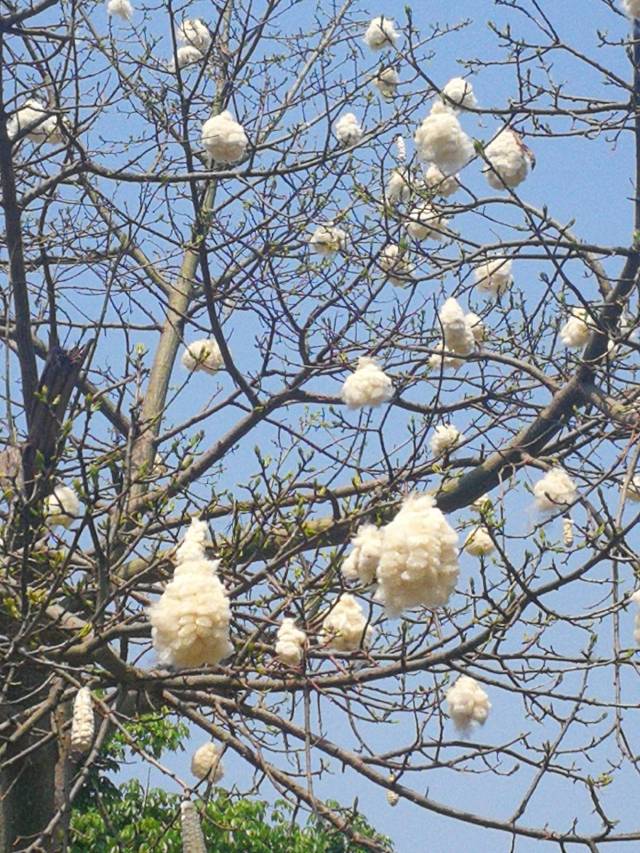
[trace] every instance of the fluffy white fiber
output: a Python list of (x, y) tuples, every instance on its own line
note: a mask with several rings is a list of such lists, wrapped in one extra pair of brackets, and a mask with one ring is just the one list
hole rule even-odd
[(450, 368), (456, 370), (464, 364), (464, 359), (457, 358), (450, 350), (446, 349), (442, 341), (438, 341), (434, 348), (436, 351), (429, 356), (428, 363), (432, 369), (439, 370)]
[(470, 312), (465, 315), (465, 322), (472, 334), (476, 343), (480, 343), (484, 341), (486, 336), (486, 329), (482, 320), (475, 312)]
[(491, 553), (496, 548), (486, 527), (481, 527), (476, 528), (470, 532), (465, 541), (463, 548), (466, 552), (472, 556), (485, 556)]
[(37, 142), (46, 142), (57, 144), (63, 142), (63, 136), (60, 130), (56, 116), (51, 114), (48, 108), (36, 99), (28, 99), (23, 106), (15, 112), (7, 122), (7, 133), (10, 140), (14, 140), (19, 134), (26, 131), (26, 137)]
[(194, 776), (201, 780), (207, 779), (207, 781), (215, 784), (223, 778), (224, 774), (224, 768), (221, 758), (221, 748), (217, 746), (212, 742), (206, 742), (199, 747), (193, 754), (191, 762), (191, 771)]
[(372, 19), (365, 33), (364, 38), (365, 43), (371, 50), (378, 51), (391, 47), (395, 47), (398, 40), (398, 33), (395, 28), (394, 19), (381, 15)]
[(409, 214), (409, 220), (407, 226), (407, 230), (410, 236), (415, 239), (421, 241), (430, 238), (439, 241), (445, 240), (447, 233), (448, 220), (436, 210), (436, 209), (429, 201), (423, 201), (414, 206)]
[(394, 519), (383, 528), (382, 550), (377, 570), (378, 587), (374, 599), (384, 605), (387, 615), (393, 618), (400, 615), (406, 609), (421, 606), (432, 608), (440, 607), (448, 601), (457, 581), (459, 569), (458, 564), (457, 535), (435, 503), (432, 495), (414, 494), (406, 498)]
[(182, 845), (183, 853), (207, 853), (207, 849), (200, 822), (199, 815), (193, 803), (189, 800), (181, 802), (181, 823)]
[(386, 201), (392, 204), (409, 201), (411, 195), (413, 184), (409, 170), (405, 168), (394, 169), (388, 182), (385, 191), (385, 195)]
[(573, 503), (577, 496), (577, 489), (573, 480), (563, 468), (555, 467), (550, 470), (539, 480), (533, 485), (533, 492), (538, 510), (546, 512), (560, 509), (568, 504)]
[(346, 146), (350, 146), (356, 144), (362, 139), (363, 131), (359, 122), (355, 114), (349, 112), (341, 116), (335, 123), (334, 128), (334, 132), (339, 142)]
[(401, 134), (396, 136), (394, 141), (396, 149), (396, 156), (400, 162), (404, 162), (407, 157), (407, 152), (405, 140)]
[(244, 128), (233, 117), (229, 111), (225, 111), (210, 118), (204, 123), (201, 133), (201, 141), (208, 154), (217, 162), (224, 164), (235, 164), (244, 159), (248, 145), (248, 140)]
[(453, 720), (456, 727), (463, 731), (468, 729), (475, 724), (484, 725), (491, 707), (487, 694), (476, 680), (470, 676), (462, 675), (457, 679), (455, 683), (447, 692), (446, 696), (449, 714)]
[(438, 316), (442, 329), (445, 348), (457, 355), (465, 356), (470, 354), (474, 351), (476, 343), (472, 325), (468, 322), (463, 310), (455, 298), (449, 297), (440, 308)]
[(133, 6), (129, 0), (108, 0), (106, 5), (108, 16), (116, 16), (127, 22), (131, 20), (134, 12)]
[(639, 608), (635, 616), (634, 623), (634, 639), (637, 644), (640, 644), (640, 588), (630, 596), (630, 600)]
[(401, 287), (406, 285), (411, 280), (414, 267), (412, 263), (408, 260), (398, 245), (390, 244), (383, 248), (378, 259), (378, 263), (381, 270), (386, 274), (389, 281), (395, 286)]
[(300, 664), (302, 660), (307, 639), (306, 633), (297, 627), (294, 619), (286, 617), (279, 628), (277, 634), (277, 641), (275, 647), (276, 655), (281, 662), (291, 666), (296, 666)]
[(572, 348), (579, 348), (585, 346), (589, 339), (592, 330), (586, 321), (587, 313), (584, 308), (573, 308), (569, 319), (563, 326), (560, 331), (560, 337), (565, 346)]
[(93, 705), (90, 691), (88, 687), (82, 687), (77, 693), (73, 704), (72, 721), (70, 741), (71, 747), (74, 751), (84, 754), (90, 750), (94, 739), (95, 725)]
[(173, 577), (166, 587), (160, 599), (149, 607), (148, 612), (152, 628), (153, 643), (162, 663), (179, 668), (215, 665), (233, 652), (229, 638), (230, 606), (224, 587), (216, 573), (220, 560), (208, 560), (204, 551), (209, 539), (206, 523), (194, 518), (177, 553), (177, 562)]
[(478, 105), (474, 94), (472, 84), (467, 80), (461, 77), (453, 77), (446, 85), (442, 91), (442, 95), (445, 96), (445, 103), (457, 111), (468, 109), (473, 109)]
[(490, 167), (483, 169), (488, 182), (493, 189), (515, 188), (525, 180), (528, 174), (530, 166), (530, 159), (524, 146), (518, 134), (509, 128), (505, 128), (485, 147), (485, 155)]
[(640, 18), (640, 0), (622, 0), (622, 6), (625, 13), (631, 18)]
[(425, 182), (427, 187), (435, 191), (436, 194), (442, 197), (448, 197), (455, 193), (459, 188), (459, 183), (456, 175), (445, 175), (438, 166), (432, 163), (427, 170), (425, 176)]
[(473, 142), (462, 129), (454, 110), (439, 101), (435, 101), (429, 115), (418, 128), (415, 134), (415, 142), (418, 157), (424, 161), (434, 163), (447, 177), (456, 173), (474, 156)]
[(67, 528), (72, 524), (75, 518), (79, 516), (80, 512), (80, 502), (74, 490), (68, 486), (60, 485), (55, 487), (53, 494), (47, 497), (45, 501), (44, 508), (45, 522), (49, 527), (60, 526)]
[(374, 86), (376, 87), (384, 99), (389, 100), (395, 96), (400, 80), (398, 73), (393, 67), (387, 67), (380, 70), (372, 81)]
[(187, 19), (182, 22), (178, 29), (177, 36), (177, 40), (186, 45), (190, 45), (195, 47), (203, 53), (207, 51), (211, 43), (212, 39), (211, 33), (205, 24), (199, 19)]
[(565, 516), (563, 519), (562, 526), (563, 542), (564, 546), (568, 548), (572, 546), (574, 541), (573, 528), (573, 522), (570, 516)]
[(388, 803), (391, 807), (395, 807), (398, 803), (400, 799), (399, 795), (395, 791), (388, 790), (386, 794), (386, 798)]
[(346, 247), (347, 236), (345, 231), (335, 226), (329, 225), (319, 225), (309, 239), (309, 243), (312, 249), (319, 254), (326, 256), (331, 256), (340, 250), (344, 250)]
[(372, 524), (365, 524), (358, 528), (356, 535), (352, 538), (351, 543), (352, 550), (342, 564), (342, 573), (346, 580), (357, 580), (366, 585), (372, 583), (375, 579), (382, 550), (383, 531)]
[(474, 276), (478, 289), (494, 296), (498, 296), (502, 294), (511, 287), (513, 283), (513, 279), (511, 271), (512, 265), (512, 261), (508, 259), (496, 258), (489, 260), (485, 263), (478, 266), (474, 269)]
[(181, 69), (198, 63), (202, 60), (203, 56), (202, 52), (196, 47), (192, 45), (181, 45), (176, 52), (176, 58), (170, 64), (170, 69), (175, 71), (177, 67)]
[(378, 365), (374, 359), (367, 357), (360, 357), (358, 361), (357, 369), (346, 378), (341, 390), (341, 398), (349, 408), (354, 409), (365, 407), (376, 407), (389, 400), (393, 395), (393, 382)]
[(628, 485), (626, 493), (626, 497), (634, 501), (640, 501), (640, 475), (635, 474), (631, 479)]
[(453, 450), (462, 440), (464, 436), (456, 427), (451, 424), (440, 424), (435, 427), (434, 432), (430, 440), (430, 447), (432, 454), (436, 457), (441, 456), (444, 452)]
[(372, 631), (367, 625), (367, 620), (361, 607), (352, 595), (346, 593), (341, 595), (336, 603), (323, 619), (320, 642), (329, 648), (345, 652), (357, 650), (368, 644)]
[(182, 355), (181, 361), (183, 366), (190, 371), (203, 371), (212, 374), (218, 371), (224, 364), (223, 357), (217, 342), (213, 339), (202, 339), (191, 343), (185, 349)]

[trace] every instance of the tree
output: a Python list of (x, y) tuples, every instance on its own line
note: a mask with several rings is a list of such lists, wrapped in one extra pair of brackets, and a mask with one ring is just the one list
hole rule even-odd
[[(378, 788), (424, 811), (467, 849), (638, 843), (640, 828), (624, 797), (635, 781), (636, 645), (629, 597), (637, 584), (637, 439), (640, 30), (636, 0), (592, 0), (586, 20), (543, 0), (475, 0), (464, 20), (465, 3), (394, 8), (395, 22), (348, 0), (339, 6), (282, 0), (226, 0), (201, 7), (41, 0), (22, 6), (2, 0), (0, 97), (0, 174), (6, 250), (2, 259), (5, 445), (0, 461), (3, 504), (0, 647), (2, 664), (2, 850), (49, 850), (64, 846), (72, 811), (111, 733), (165, 707), (242, 768), (251, 795), (284, 798), (366, 850), (384, 849), (352, 816), (352, 800)], [(330, 772), (345, 772), (350, 786), (338, 808), (326, 791)], [(142, 748), (138, 759), (172, 771)]]

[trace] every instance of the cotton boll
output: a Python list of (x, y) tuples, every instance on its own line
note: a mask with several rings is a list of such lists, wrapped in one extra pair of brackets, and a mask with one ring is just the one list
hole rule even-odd
[(70, 741), (71, 747), (75, 752), (84, 754), (90, 750), (94, 739), (95, 725), (93, 705), (90, 691), (88, 687), (82, 687), (77, 693), (73, 704), (72, 721)]
[(409, 201), (412, 192), (413, 184), (409, 170), (405, 168), (394, 169), (388, 182), (385, 191), (385, 196), (387, 201), (392, 204)]
[(501, 295), (511, 287), (513, 283), (513, 278), (511, 273), (512, 261), (507, 259), (496, 258), (489, 260), (485, 263), (478, 266), (474, 269), (474, 276), (478, 289), (494, 296)]
[(445, 452), (449, 452), (459, 445), (465, 436), (454, 426), (450, 424), (441, 424), (436, 426), (434, 433), (430, 440), (430, 448), (434, 457), (439, 457)]
[(474, 150), (472, 141), (463, 130), (454, 111), (441, 102), (436, 102), (432, 107), (429, 116), (424, 120), (415, 133), (415, 142), (418, 157), (422, 160), (435, 164), (445, 175), (450, 176), (460, 171), (474, 155)]
[(347, 147), (358, 143), (362, 139), (363, 131), (357, 118), (354, 113), (346, 113), (335, 122), (334, 129), (335, 134), (339, 142)]
[(193, 518), (189, 526), (181, 543), (176, 550), (176, 560), (181, 566), (192, 561), (200, 561), (205, 554), (208, 547), (212, 547), (211, 537), (207, 523), (201, 519)]
[(473, 556), (486, 556), (495, 550), (495, 546), (486, 527), (477, 527), (469, 533), (462, 548), (470, 555)]
[(565, 516), (562, 523), (563, 541), (564, 546), (568, 548), (572, 546), (574, 542), (573, 527), (573, 522), (570, 516)]
[(569, 319), (563, 326), (560, 331), (560, 337), (565, 346), (572, 348), (579, 348), (585, 346), (589, 339), (592, 330), (586, 321), (587, 313), (584, 308), (574, 308)]
[(624, 12), (628, 17), (632, 18), (640, 18), (640, 0), (622, 0), (622, 4)]
[(309, 243), (312, 249), (319, 254), (326, 256), (331, 256), (340, 250), (344, 250), (346, 247), (347, 234), (341, 229), (334, 226), (327, 226), (321, 225), (316, 228), (309, 240)]
[(108, 0), (107, 5), (107, 14), (110, 16), (116, 16), (129, 23), (133, 15), (134, 9), (130, 1), (131, 0)]
[(200, 817), (194, 805), (191, 801), (183, 801), (181, 804), (181, 821), (182, 849), (183, 853), (207, 853), (207, 849), (200, 822)]
[(395, 28), (394, 19), (381, 15), (371, 20), (363, 39), (367, 46), (372, 50), (377, 51), (396, 46), (398, 39), (398, 34)]
[(398, 73), (393, 67), (387, 67), (380, 70), (372, 81), (374, 86), (377, 88), (381, 95), (386, 100), (390, 100), (395, 96), (400, 80)]
[(365, 407), (376, 407), (389, 400), (393, 395), (393, 385), (392, 381), (377, 364), (374, 359), (367, 357), (360, 357), (357, 368), (344, 382), (341, 392), (341, 398), (349, 408), (354, 409)]
[(438, 212), (430, 202), (425, 201), (414, 206), (409, 215), (409, 221), (407, 225), (407, 230), (411, 237), (419, 241), (431, 238), (440, 241), (445, 240), (448, 220)]
[(367, 645), (370, 640), (372, 629), (367, 626), (367, 620), (361, 607), (354, 597), (349, 594), (342, 594), (336, 603), (323, 619), (320, 642), (330, 648), (341, 652), (355, 651)]
[(473, 90), (472, 84), (467, 80), (461, 77), (453, 77), (446, 85), (442, 91), (443, 96), (445, 96), (445, 103), (457, 111), (463, 110), (474, 109), (478, 105)]
[(45, 522), (49, 527), (60, 526), (67, 528), (73, 523), (74, 519), (80, 515), (80, 502), (75, 492), (72, 488), (62, 485), (58, 485), (54, 490), (53, 494), (47, 497), (44, 504), (44, 510)]
[(638, 611), (635, 616), (634, 625), (634, 639), (636, 644), (640, 644), (640, 588), (630, 596), (630, 600), (638, 607)]
[(391, 807), (395, 807), (398, 803), (400, 799), (400, 795), (391, 790), (387, 790), (386, 794), (386, 798), (388, 803)]
[(573, 503), (577, 496), (577, 488), (572, 478), (561, 467), (555, 467), (550, 470), (538, 481), (534, 484), (533, 491), (537, 508), (544, 512), (557, 510), (568, 504)]
[(208, 119), (203, 125), (201, 133), (201, 139), (203, 146), (214, 161), (224, 164), (235, 164), (244, 159), (249, 142), (243, 126), (236, 122), (229, 111), (225, 111)]
[(465, 315), (465, 322), (473, 337), (476, 343), (482, 343), (486, 337), (486, 329), (480, 317), (476, 313), (470, 312)]
[(405, 256), (398, 245), (390, 244), (383, 248), (378, 259), (378, 264), (381, 270), (386, 273), (389, 281), (395, 286), (402, 287), (411, 281), (414, 266)]
[(457, 535), (435, 503), (432, 495), (414, 494), (406, 498), (394, 519), (383, 528), (382, 550), (377, 571), (378, 588), (374, 599), (382, 603), (388, 616), (393, 618), (399, 616), (404, 610), (420, 606), (435, 608), (446, 604), (456, 584), (459, 570), (458, 564)]
[(438, 371), (449, 368), (456, 370), (464, 364), (464, 359), (457, 358), (450, 350), (446, 349), (442, 341), (438, 341), (434, 348), (436, 351), (429, 356), (428, 363), (431, 368)]
[(277, 632), (277, 641), (275, 647), (276, 655), (281, 662), (289, 666), (298, 666), (302, 660), (307, 639), (305, 632), (298, 628), (295, 624), (295, 620), (291, 618), (284, 618), (282, 623)]
[(352, 550), (345, 560), (342, 565), (342, 573), (345, 579), (352, 581), (357, 580), (366, 585), (370, 584), (374, 581), (381, 554), (383, 534), (381, 529), (372, 524), (366, 524), (358, 528), (355, 536), (351, 541)]
[(467, 730), (475, 724), (484, 725), (491, 707), (487, 694), (476, 680), (469, 676), (463, 675), (457, 679), (455, 683), (446, 693), (449, 714), (453, 720), (456, 728), (463, 731)]
[(49, 108), (36, 99), (28, 99), (23, 106), (13, 114), (7, 123), (7, 133), (10, 140), (13, 140), (24, 131), (27, 138), (37, 142), (47, 142), (56, 144), (64, 140), (58, 125), (58, 121), (55, 115), (51, 115)]
[(446, 176), (435, 164), (431, 164), (427, 170), (425, 176), (425, 182), (427, 187), (435, 191), (436, 194), (442, 197), (448, 197), (455, 193), (460, 187), (458, 179), (456, 175)]
[(193, 754), (191, 764), (191, 773), (197, 778), (201, 780), (206, 780), (214, 784), (220, 781), (224, 775), (224, 768), (221, 758), (221, 749), (212, 742), (206, 742), (199, 747)]
[(529, 172), (531, 160), (527, 149), (523, 144), (518, 134), (509, 128), (505, 128), (485, 147), (485, 155), (490, 167), (483, 169), (490, 186), (498, 190), (517, 187), (525, 180)]
[(210, 31), (204, 23), (199, 19), (187, 19), (179, 26), (177, 34), (177, 40), (186, 45), (190, 45), (199, 49), (202, 53), (206, 52), (211, 44), (212, 38)]
[(194, 520), (177, 555), (177, 562), (173, 578), (167, 585), (160, 599), (148, 608), (149, 619), (151, 623), (153, 644), (162, 663), (179, 668), (215, 665), (232, 653), (233, 648), (229, 640), (230, 606), (224, 586), (216, 574), (219, 562), (207, 559), (205, 551), (206, 544), (203, 540), (202, 522)]
[(192, 45), (183, 45), (177, 48), (175, 60), (172, 60), (170, 64), (170, 70), (176, 71), (176, 67), (182, 69), (201, 62), (203, 58), (202, 52), (196, 47)]
[(640, 475), (635, 475), (633, 476), (628, 485), (626, 493), (627, 498), (631, 499), (633, 501), (640, 501)]
[(444, 344), (446, 348), (455, 354), (465, 356), (471, 354), (475, 348), (475, 338), (471, 327), (467, 322), (464, 312), (455, 298), (449, 297), (440, 309), (438, 316), (443, 332)]
[(394, 141), (396, 148), (396, 153), (397, 159), (401, 162), (405, 162), (407, 155), (406, 143), (402, 135), (397, 135)]
[(221, 351), (217, 343), (214, 339), (202, 339), (191, 343), (186, 348), (182, 355), (181, 361), (183, 366), (190, 371), (202, 371), (213, 374), (224, 366), (224, 362)]

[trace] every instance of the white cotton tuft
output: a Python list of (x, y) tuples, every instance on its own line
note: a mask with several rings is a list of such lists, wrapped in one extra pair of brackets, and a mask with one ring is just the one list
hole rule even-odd
[(420, 241), (430, 238), (439, 241), (443, 241), (447, 235), (448, 219), (441, 215), (431, 203), (427, 201), (423, 201), (414, 206), (410, 212), (408, 218), (407, 230), (411, 237)]
[(181, 821), (182, 849), (183, 853), (207, 853), (207, 848), (201, 826), (199, 815), (194, 805), (191, 801), (183, 801), (181, 804)]
[(24, 132), (27, 138), (37, 142), (46, 142), (54, 144), (61, 143), (64, 139), (56, 116), (52, 115), (48, 107), (36, 99), (28, 99), (11, 117), (7, 123), (7, 131), (8, 137), (12, 141), (20, 134)]
[(564, 516), (562, 524), (563, 542), (564, 546), (568, 548), (572, 546), (574, 542), (573, 525), (573, 521), (570, 516)]
[(495, 546), (486, 527), (480, 526), (471, 531), (467, 537), (462, 548), (471, 556), (486, 556), (495, 550)]
[(224, 774), (224, 768), (221, 758), (221, 748), (212, 742), (206, 742), (199, 747), (193, 754), (191, 762), (191, 772), (196, 778), (210, 782), (215, 784), (223, 778)]
[(434, 432), (430, 440), (430, 447), (432, 454), (436, 457), (440, 456), (446, 451), (450, 451), (460, 444), (464, 437), (462, 433), (454, 426), (450, 424), (440, 424), (435, 427)]
[(346, 593), (341, 595), (336, 603), (323, 619), (320, 642), (331, 649), (345, 652), (358, 650), (368, 644), (373, 630), (367, 626), (367, 620), (361, 607), (352, 595)]
[(219, 562), (207, 559), (201, 521), (194, 520), (177, 554), (177, 563), (172, 580), (168, 583), (160, 599), (147, 609), (152, 628), (153, 645), (162, 663), (178, 668), (197, 667), (217, 664), (232, 653), (233, 647), (229, 640), (230, 606), (224, 586), (216, 574)]
[(191, 371), (202, 371), (213, 374), (225, 365), (219, 346), (214, 339), (202, 339), (191, 343), (186, 347), (181, 359), (182, 365), (187, 369)]
[(401, 202), (407, 202), (410, 198), (413, 186), (414, 186), (410, 172), (407, 168), (398, 168), (393, 170), (390, 178), (385, 189), (385, 197), (387, 202), (394, 204)]
[(531, 161), (528, 151), (517, 133), (509, 128), (505, 128), (486, 147), (484, 152), (489, 165), (483, 169), (489, 184), (493, 189), (515, 188), (525, 180), (529, 172)]
[(400, 287), (407, 285), (411, 281), (414, 268), (413, 264), (408, 260), (398, 245), (390, 244), (383, 248), (378, 259), (378, 264), (380, 268), (386, 275), (391, 284)]
[(457, 679), (455, 683), (446, 693), (449, 714), (457, 728), (463, 731), (467, 730), (474, 724), (484, 725), (491, 707), (487, 694), (476, 680), (470, 676), (462, 675)]
[(393, 67), (387, 67), (380, 70), (372, 80), (373, 84), (378, 90), (385, 100), (390, 100), (395, 96), (400, 80), (398, 73)]
[(440, 308), (438, 315), (442, 329), (445, 348), (457, 355), (466, 356), (471, 354), (475, 348), (475, 339), (473, 331), (461, 307), (455, 298), (449, 297)]
[(450, 196), (456, 192), (460, 186), (458, 179), (456, 175), (445, 175), (438, 166), (432, 163), (427, 170), (425, 176), (425, 182), (427, 187), (433, 190), (437, 195), (445, 198)]
[(402, 135), (398, 134), (395, 138), (396, 153), (397, 159), (401, 162), (406, 161), (407, 155), (406, 143)]
[(630, 600), (639, 608), (635, 616), (634, 623), (634, 639), (636, 644), (640, 644), (640, 588), (630, 596)]
[(202, 52), (196, 47), (192, 45), (183, 45), (177, 48), (175, 60), (174, 58), (169, 65), (170, 70), (174, 71), (178, 68), (182, 69), (201, 62), (203, 58)]
[(627, 498), (633, 501), (640, 501), (640, 475), (635, 474), (631, 479), (628, 485), (626, 493)]
[(277, 641), (275, 647), (275, 651), (276, 655), (281, 662), (292, 667), (300, 664), (303, 658), (307, 637), (305, 632), (297, 627), (294, 619), (286, 617), (279, 628), (277, 634)]
[(381, 15), (372, 19), (364, 35), (364, 40), (367, 46), (372, 50), (377, 51), (396, 46), (399, 35), (395, 28), (394, 19)]
[(414, 494), (406, 498), (394, 519), (383, 528), (382, 550), (377, 571), (378, 588), (374, 598), (383, 604), (387, 614), (391, 618), (399, 616), (404, 610), (420, 606), (435, 608), (446, 604), (456, 584), (459, 570), (456, 532), (448, 523), (444, 515), (435, 505), (432, 495)]
[(482, 343), (486, 337), (486, 329), (482, 320), (475, 312), (470, 312), (465, 315), (465, 322), (470, 331), (473, 336), (476, 343)]
[(76, 752), (84, 754), (90, 750), (94, 740), (95, 724), (93, 705), (90, 691), (88, 687), (82, 687), (77, 693), (73, 704), (72, 721), (70, 741), (71, 748)]
[(74, 490), (68, 486), (60, 485), (54, 489), (53, 494), (47, 497), (45, 501), (44, 508), (45, 522), (49, 527), (60, 526), (67, 528), (72, 524), (75, 518), (79, 516), (80, 512), (80, 502)]
[(573, 480), (563, 468), (555, 467), (550, 470), (539, 480), (534, 484), (533, 491), (537, 508), (544, 512), (557, 510), (575, 501), (577, 494), (577, 489)]
[(108, 0), (106, 6), (108, 16), (116, 16), (127, 22), (129, 22), (133, 16), (134, 10), (132, 3), (128, 0)]
[(363, 133), (362, 127), (354, 113), (345, 113), (335, 122), (334, 131), (336, 137), (340, 143), (346, 146), (350, 146), (358, 143), (362, 139)]
[(474, 275), (477, 286), (479, 290), (490, 294), (494, 296), (499, 296), (508, 290), (513, 285), (513, 278), (511, 273), (512, 261), (508, 259), (496, 258), (489, 260), (485, 263), (478, 266), (474, 269)]
[(309, 243), (312, 249), (319, 254), (326, 256), (331, 256), (340, 250), (344, 251), (346, 247), (347, 236), (345, 231), (337, 227), (329, 225), (319, 225), (309, 239)]
[(225, 111), (210, 118), (204, 123), (201, 133), (201, 141), (209, 156), (216, 162), (233, 165), (244, 159), (249, 142), (243, 126), (237, 122), (229, 111)]
[(623, 9), (626, 15), (631, 19), (636, 18), (640, 18), (640, 0), (622, 0)]
[(415, 141), (417, 153), (419, 159), (435, 164), (445, 175), (450, 176), (460, 171), (474, 155), (473, 142), (463, 130), (454, 111), (438, 100), (432, 107), (429, 115), (418, 128), (415, 134)]
[(349, 408), (354, 409), (365, 407), (376, 407), (389, 400), (393, 395), (393, 382), (378, 365), (374, 359), (367, 357), (360, 357), (358, 361), (357, 369), (347, 377), (342, 387), (341, 396), (343, 401)]
[(442, 95), (445, 96), (445, 103), (457, 111), (463, 110), (474, 109), (478, 105), (473, 90), (472, 84), (467, 80), (461, 77), (453, 77), (446, 85), (442, 91)]
[(442, 341), (438, 341), (434, 348), (436, 351), (429, 356), (428, 363), (431, 368), (439, 371), (445, 369), (450, 368), (456, 370), (464, 364), (464, 359), (457, 358), (450, 350), (446, 349)]
[(589, 339), (592, 329), (588, 324), (587, 319), (587, 311), (583, 308), (573, 308), (569, 319), (563, 326), (560, 331), (560, 337), (563, 343), (569, 348), (579, 348), (585, 346)]
[(398, 803), (400, 799), (399, 794), (391, 790), (387, 790), (386, 797), (388, 803), (391, 807), (395, 807)]
[(346, 580), (357, 580), (366, 585), (370, 584), (374, 581), (382, 550), (383, 531), (372, 524), (365, 524), (358, 528), (357, 532), (351, 541), (352, 550), (342, 564), (342, 573)]
[(183, 44), (195, 47), (203, 53), (207, 51), (212, 41), (212, 37), (210, 32), (206, 25), (199, 19), (187, 19), (182, 22), (177, 31), (177, 40)]

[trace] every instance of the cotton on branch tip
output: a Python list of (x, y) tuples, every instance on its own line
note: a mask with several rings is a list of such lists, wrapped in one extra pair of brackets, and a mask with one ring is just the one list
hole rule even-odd
[(414, 266), (408, 259), (399, 246), (394, 244), (391, 244), (384, 247), (378, 258), (378, 264), (380, 268), (386, 275), (390, 283), (397, 287), (402, 287), (407, 285), (412, 279), (412, 274), (414, 270)]
[(416, 240), (421, 241), (429, 238), (438, 241), (446, 240), (447, 234), (448, 220), (437, 210), (431, 202), (427, 201), (422, 201), (415, 205), (411, 210), (408, 216), (407, 231), (412, 238)]
[(454, 77), (447, 83), (442, 91), (445, 104), (452, 107), (456, 112), (464, 110), (473, 109), (477, 107), (477, 103), (472, 85), (469, 81), (461, 77)]
[(88, 687), (83, 687), (78, 690), (73, 704), (72, 721), (70, 741), (71, 747), (74, 751), (84, 754), (90, 750), (94, 740), (95, 726), (94, 712), (91, 694)]
[(499, 190), (507, 188), (517, 188), (526, 178), (533, 161), (531, 153), (522, 141), (519, 134), (510, 128), (505, 128), (485, 148), (484, 153), (489, 165), (483, 169), (488, 182), (492, 188)]
[(468, 535), (463, 546), (463, 550), (471, 556), (486, 556), (495, 550), (495, 546), (486, 527), (480, 526), (471, 531)]
[(474, 268), (474, 278), (478, 289), (493, 296), (498, 296), (510, 289), (513, 283), (512, 270), (512, 262), (510, 259), (492, 258)]
[(338, 600), (324, 617), (320, 637), (320, 643), (330, 649), (344, 652), (355, 651), (367, 646), (371, 638), (372, 630), (367, 624), (367, 620), (361, 606), (351, 594), (345, 593)]
[(201, 141), (208, 154), (213, 160), (222, 164), (234, 165), (244, 159), (249, 143), (243, 126), (237, 122), (229, 111), (225, 111), (210, 118), (203, 124), (201, 134)]
[(175, 60), (171, 60), (169, 67), (173, 72), (178, 68), (182, 69), (201, 62), (203, 58), (202, 52), (196, 47), (192, 45), (183, 45), (177, 48)]
[(207, 51), (212, 41), (212, 36), (209, 30), (202, 20), (197, 18), (184, 20), (177, 30), (177, 40), (183, 44), (195, 47), (203, 53)]
[(382, 551), (383, 531), (372, 524), (365, 524), (358, 528), (356, 534), (351, 541), (351, 551), (342, 564), (342, 573), (345, 579), (352, 581), (358, 580), (365, 585), (371, 584), (375, 579)]
[(475, 725), (483, 725), (488, 717), (491, 706), (486, 692), (474, 678), (463, 674), (446, 693), (446, 698), (448, 705), (448, 711), (456, 727), (463, 732)]
[(130, 0), (108, 0), (106, 6), (108, 15), (118, 17), (127, 22), (130, 21), (134, 13), (134, 8)]
[(221, 748), (212, 742), (205, 742), (193, 753), (191, 763), (191, 771), (194, 776), (201, 780), (206, 780), (214, 784), (220, 781), (224, 775), (224, 768), (221, 758)]
[(365, 407), (376, 407), (391, 399), (393, 395), (393, 382), (384, 372), (373, 358), (361, 357), (358, 361), (357, 369), (347, 377), (342, 387), (341, 396), (343, 401), (349, 408), (354, 409)]
[(215, 339), (202, 339), (193, 342), (187, 346), (182, 355), (181, 361), (183, 366), (192, 372), (201, 371), (211, 374), (215, 373), (224, 366), (224, 362), (220, 348)]
[(309, 244), (314, 251), (319, 254), (328, 257), (333, 255), (339, 251), (344, 251), (346, 248), (347, 236), (345, 231), (338, 227), (331, 225), (321, 225), (316, 227), (313, 233), (309, 239)]
[(307, 636), (305, 632), (297, 627), (293, 618), (285, 617), (277, 632), (277, 641), (275, 647), (275, 651), (276, 655), (281, 662), (289, 666), (298, 666), (302, 661), (307, 640)]
[(635, 643), (640, 645), (640, 589), (637, 589), (630, 597), (630, 601), (634, 603), (637, 607), (637, 611), (634, 618), (634, 639)]
[(439, 311), (438, 316), (446, 349), (457, 355), (466, 356), (471, 354), (476, 348), (476, 341), (472, 324), (468, 322), (465, 313), (455, 298), (451, 297), (444, 302)]
[(354, 113), (349, 112), (341, 116), (335, 123), (334, 128), (334, 132), (338, 140), (342, 145), (349, 146), (356, 144), (362, 139), (363, 131), (359, 122)]
[(440, 424), (435, 427), (434, 432), (430, 440), (430, 448), (434, 457), (439, 457), (446, 451), (451, 451), (460, 444), (464, 437), (462, 433), (452, 424)]
[(394, 68), (389, 66), (380, 70), (372, 80), (373, 85), (377, 88), (381, 95), (386, 100), (390, 100), (395, 96), (400, 80), (398, 73)]
[(409, 201), (414, 184), (409, 169), (405, 167), (401, 167), (393, 170), (385, 189), (385, 197), (387, 202), (391, 204), (395, 204)]
[(396, 46), (398, 41), (399, 35), (395, 27), (394, 19), (380, 15), (371, 20), (363, 38), (367, 46), (372, 50), (377, 52), (387, 48), (391, 48)]
[(46, 142), (50, 144), (59, 144), (65, 141), (56, 116), (51, 114), (51, 110), (39, 100), (33, 98), (27, 100), (10, 118), (7, 123), (7, 134), (11, 142), (24, 131), (27, 138), (35, 142)]
[(445, 175), (435, 164), (431, 164), (425, 174), (425, 183), (428, 188), (433, 190), (436, 195), (446, 198), (454, 194), (460, 187), (457, 175)]
[(592, 329), (588, 324), (587, 319), (587, 311), (583, 308), (573, 308), (570, 317), (560, 330), (560, 338), (567, 348), (580, 348), (585, 346), (589, 339)]
[(70, 487), (63, 485), (57, 485), (52, 494), (46, 498), (44, 505), (44, 510), (45, 522), (49, 527), (60, 526), (68, 529), (73, 522), (80, 514), (80, 502), (74, 490)]
[(438, 100), (433, 104), (429, 115), (421, 124), (416, 131), (414, 139), (418, 158), (436, 165), (444, 175), (449, 176), (456, 174), (474, 157), (474, 150), (472, 141), (463, 130), (453, 109)]
[(577, 496), (577, 489), (573, 480), (563, 468), (554, 467), (532, 486), (537, 508), (541, 511), (548, 512), (561, 509), (574, 502)]

